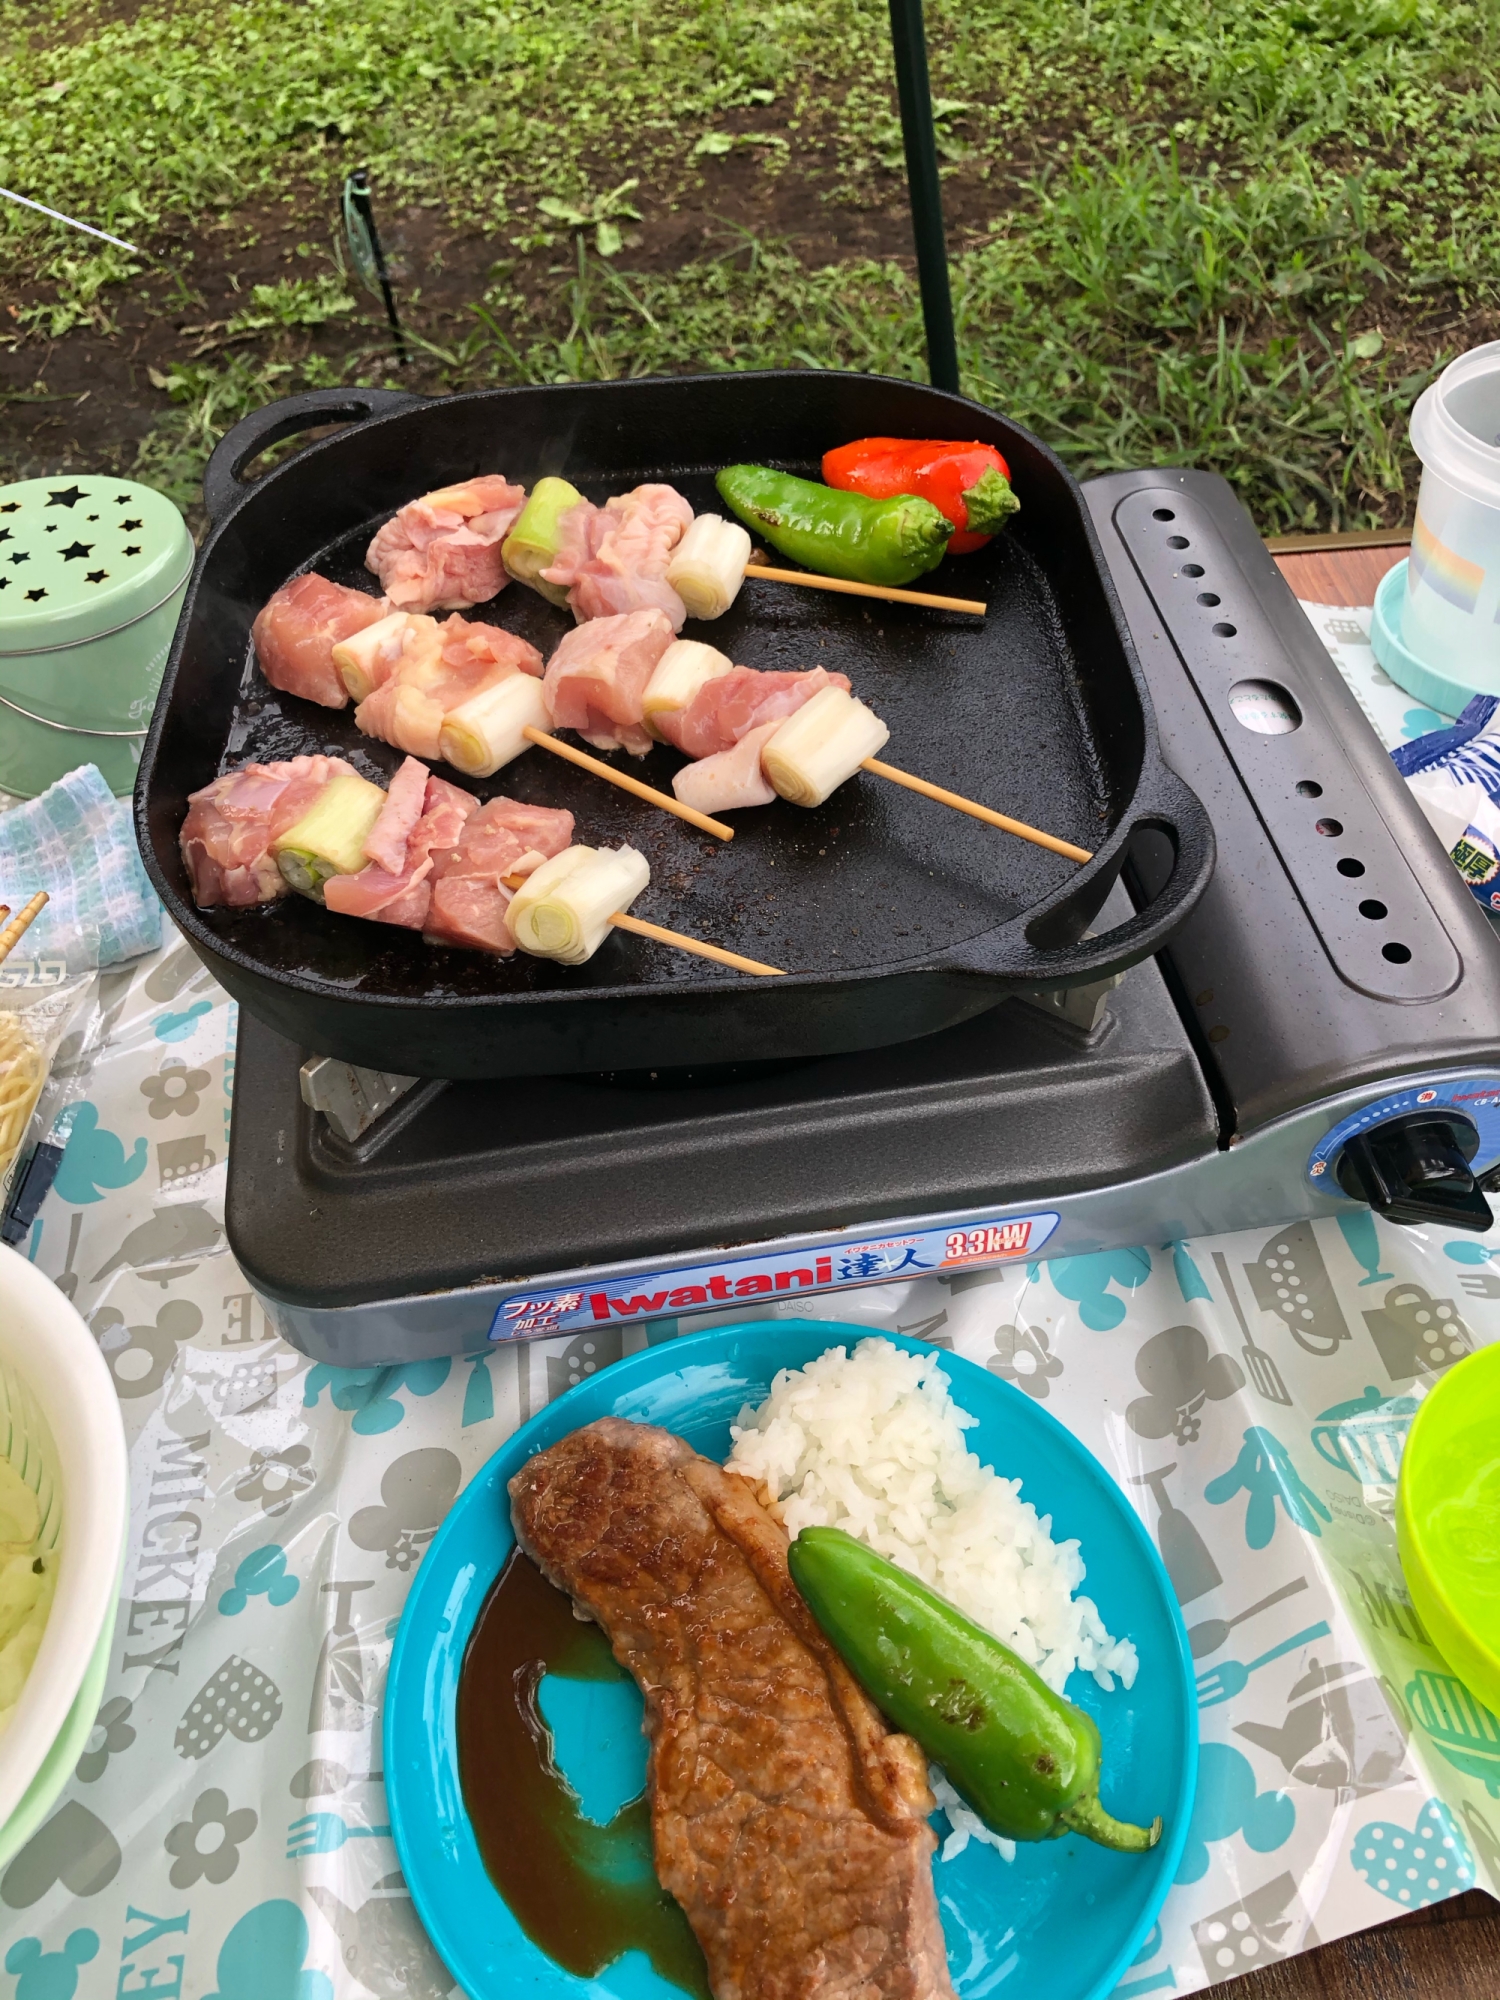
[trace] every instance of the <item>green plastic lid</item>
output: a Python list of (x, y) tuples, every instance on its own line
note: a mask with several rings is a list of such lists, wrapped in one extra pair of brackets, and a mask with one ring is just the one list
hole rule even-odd
[(0, 487), (0, 656), (30, 654), (98, 638), (146, 615), (179, 588), (193, 561), (193, 541), (177, 508), (163, 495), (134, 481), (67, 474)]
[(1500, 1344), (1476, 1351), (1446, 1373), (1421, 1403), (1410, 1430), (1401, 1461), (1397, 1503), (1398, 1547), (1412, 1603), (1444, 1661), (1482, 1704), (1500, 1714)]

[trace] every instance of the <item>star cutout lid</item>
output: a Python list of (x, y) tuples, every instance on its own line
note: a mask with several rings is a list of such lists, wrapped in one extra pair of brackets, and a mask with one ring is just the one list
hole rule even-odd
[[(121, 634), (113, 657), (124, 662), (132, 648), (122, 635), (138, 622), (155, 616), (145, 654), (159, 665), (175, 621), (175, 604), (192, 566), (194, 547), (178, 509), (163, 495), (141, 484), (79, 473), (0, 486), (0, 576), (14, 581), (0, 596), (0, 692), (54, 716), (56, 697), (70, 680), (58, 650)], [(103, 726), (92, 713), (54, 717), (77, 727)], [(93, 704), (114, 697), (96, 689)]]

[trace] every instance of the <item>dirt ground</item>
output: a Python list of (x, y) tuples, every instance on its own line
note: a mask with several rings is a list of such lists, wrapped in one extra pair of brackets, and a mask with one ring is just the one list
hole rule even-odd
[[(0, 344), (0, 461), (13, 479), (97, 466), (126, 471), (136, 448), (171, 405), (159, 382), (172, 364), (271, 347), (265, 336), (226, 336), (226, 325), (256, 285), (327, 269), (340, 226), (336, 200), (305, 184), (275, 203), (200, 222), (183, 216), (156, 238), (161, 265), (102, 296), (115, 330), (80, 327), (55, 340)], [(622, 272), (668, 272), (730, 246), (740, 231), (783, 244), (808, 268), (860, 258), (893, 258), (914, 269), (906, 184), (899, 173), (879, 174), (869, 202), (856, 206), (826, 200), (835, 172), (800, 169), (820, 151), (816, 135), (804, 135), (798, 170), (767, 168), (754, 153), (737, 151), (668, 189), (653, 188), (646, 219), (628, 230), (618, 267)], [(572, 275), (565, 246), (517, 255), (504, 239), (451, 228), (434, 208), (378, 209), (378, 218), (404, 324), (436, 345), (449, 345), (474, 325), (471, 309), (501, 265), (530, 302), (543, 309)], [(944, 177), (944, 199), (950, 254), (955, 254), (1016, 200), (1021, 184), (1044, 161), (1051, 136), (1040, 128), (1026, 136), (1000, 171), (977, 161)], [(363, 355), (360, 380), (394, 379), (380, 306), (359, 287), (355, 315), (274, 340), (275, 352), (295, 359), (314, 350), (337, 362)], [(460, 386), (441, 365), (417, 351), (399, 380), (421, 391)], [(626, 178), (629, 162), (597, 162), (598, 185)], [(728, 131), (758, 122), (752, 112), (723, 118)]]

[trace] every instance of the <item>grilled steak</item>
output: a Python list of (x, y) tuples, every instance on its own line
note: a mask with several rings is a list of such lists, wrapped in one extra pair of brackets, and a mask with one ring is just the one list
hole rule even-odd
[(715, 2000), (953, 2000), (931, 1873), (930, 1797), (922, 1753), (911, 1739), (891, 1732), (820, 1632), (787, 1574), (787, 1538), (744, 1483), (661, 1428), (606, 1418), (573, 1433), (529, 1462), (509, 1485), (519, 1543), (580, 1610), (599, 1623), (645, 1695), (656, 1869), (661, 1882), (680, 1902), (704, 1951)]

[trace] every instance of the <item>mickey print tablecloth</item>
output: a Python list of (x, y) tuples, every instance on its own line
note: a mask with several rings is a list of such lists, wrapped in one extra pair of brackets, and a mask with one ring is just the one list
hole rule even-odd
[[(0, 1874), (0, 2000), (149, 1995), (158, 2000), (436, 2000), (454, 1989), (416, 1920), (391, 1846), (380, 1768), (380, 1704), (392, 1637), (413, 1572), (455, 1495), (512, 1429), (577, 1380), (641, 1345), (710, 1323), (706, 1317), (616, 1329), (400, 1367), (342, 1370), (314, 1364), (278, 1340), (224, 1244), (222, 1206), (235, 1045), (235, 1008), (178, 939), (103, 978), (96, 1002), (105, 1031), (83, 1095), (63, 1114), (67, 1154), (24, 1250), (77, 1303), (110, 1361), (130, 1438), (133, 1521), (105, 1702), (72, 1782), (46, 1824)], [(1401, 1444), (1422, 1393), (1465, 1352), (1500, 1335), (1500, 1241), (1395, 1229), (1356, 1210), (1344, 1218), (1186, 1243), (1159, 1243), (1143, 1213), (1140, 1245), (1082, 1258), (841, 1293), (825, 1310), (857, 1331), (895, 1328), (966, 1356), (1043, 1402), (1100, 1457), (1153, 1530), (1184, 1610), (1199, 1674), (1202, 1772), (1177, 1885), (1116, 1998), (1187, 1992), (1478, 1883), (1500, 1890), (1500, 1724), (1446, 1671), (1412, 1609), (1396, 1557), (1391, 1507)], [(1341, 661), (1392, 739), (1410, 721), (1368, 660)], [(1363, 644), (1359, 613), (1314, 610), (1341, 652)]]

